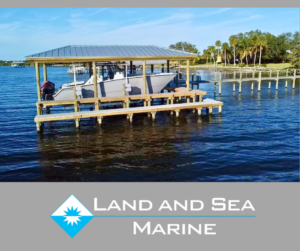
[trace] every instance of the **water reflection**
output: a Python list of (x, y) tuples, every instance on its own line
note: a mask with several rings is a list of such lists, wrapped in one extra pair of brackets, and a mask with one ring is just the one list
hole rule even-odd
[[(54, 135), (52, 132), (51, 127), (46, 129), (44, 134), (39, 134), (38, 143), (38, 150), (40, 154), (40, 164), (42, 168), (43, 178), (46, 180), (58, 181), (85, 180), (109, 180), (114, 175), (128, 171), (162, 169), (172, 175), (172, 168), (169, 166), (181, 155), (179, 147), (183, 142), (187, 142), (196, 135), (201, 138), (208, 124), (222, 123), (221, 115), (205, 115), (199, 116), (195, 113), (182, 110), (179, 118), (162, 113), (157, 115), (157, 121), (153, 121), (142, 115), (135, 116), (132, 124), (128, 123), (125, 118), (121, 117), (113, 118), (106, 118), (102, 127), (91, 127), (91, 121), (81, 121), (81, 129), (77, 131), (66, 127), (70, 125), (52, 125), (56, 132)], [(121, 180), (125, 177), (121, 175), (122, 176), (113, 178), (117, 180)], [(113, 128), (109, 125), (113, 123)]]

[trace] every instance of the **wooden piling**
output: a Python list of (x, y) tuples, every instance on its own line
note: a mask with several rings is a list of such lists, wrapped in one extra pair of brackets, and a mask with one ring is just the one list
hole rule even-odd
[(233, 92), (235, 92), (235, 87), (236, 89), (235, 83), (233, 83)]
[(167, 73), (171, 72), (170, 71), (170, 62), (171, 61), (167, 60)]
[[(288, 80), (286, 80), (285, 84), (285, 88), (289, 87), (288, 86)], [(288, 68), (286, 71), (286, 76), (288, 76)]]
[(261, 90), (261, 71), (259, 71), (259, 75), (258, 86), (258, 92), (262, 91)]
[(97, 80), (96, 67), (96, 63), (95, 61), (92, 63), (93, 67), (93, 74), (94, 78), (93, 76), (94, 84), (94, 97), (97, 98), (98, 96)]
[(43, 65), (43, 70), (44, 82), (48, 81), (47, 80), (47, 70), (45, 62)]
[(220, 71), (219, 76), (219, 95), (221, 95), (222, 83), (222, 74)]
[(241, 93), (242, 87), (242, 81), (239, 81), (239, 93)]
[(40, 81), (40, 75), (39, 66), (38, 62), (35, 62), (36, 74), (37, 87), (38, 101), (41, 101), (41, 96)]
[(278, 90), (279, 76), (279, 70), (277, 70), (277, 74), (276, 83), (276, 90)]
[(294, 73), (293, 84), (292, 88), (294, 89), (295, 88), (296, 76), (296, 69), (294, 69)]
[[(270, 69), (270, 78), (272, 77), (272, 71)], [(269, 85), (269, 90), (271, 87), (271, 80), (270, 80)]]
[[(252, 81), (251, 88), (252, 92), (254, 88), (254, 83)], [(255, 76), (255, 72), (253, 71), (252, 76), (253, 80)]]
[(186, 71), (187, 74), (186, 79), (186, 86), (188, 91), (190, 91), (190, 75), (189, 77), (190, 73), (190, 60), (187, 60), (186, 63), (186, 68), (187, 66)]
[(146, 62), (147, 61), (143, 60), (143, 79), (144, 87), (143, 94), (147, 94), (147, 88), (146, 73)]

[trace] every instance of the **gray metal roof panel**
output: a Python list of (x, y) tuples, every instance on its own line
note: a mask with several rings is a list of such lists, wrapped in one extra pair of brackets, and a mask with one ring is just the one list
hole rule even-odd
[(88, 46), (90, 45), (83, 46), (75, 45), (73, 46), (67, 46), (27, 56), (29, 58), (42, 58), (55, 57), (59, 58), (74, 57), (127, 57), (160, 56), (198, 56), (193, 53), (185, 52), (167, 48), (157, 46), (145, 45), (110, 45)]

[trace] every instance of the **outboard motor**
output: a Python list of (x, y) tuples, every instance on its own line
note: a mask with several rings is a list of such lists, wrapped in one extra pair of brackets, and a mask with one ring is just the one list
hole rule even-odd
[(44, 101), (51, 100), (53, 100), (53, 95), (55, 91), (55, 84), (49, 81), (46, 81), (41, 87), (41, 94)]

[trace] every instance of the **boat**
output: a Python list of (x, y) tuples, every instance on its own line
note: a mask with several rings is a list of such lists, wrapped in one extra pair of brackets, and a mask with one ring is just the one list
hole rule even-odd
[(73, 64), (74, 65), (70, 65), (70, 67), (69, 67), (67, 72), (70, 74), (74, 74), (74, 71), (76, 75), (85, 74), (88, 72), (87, 68), (81, 65), (77, 65)]
[[(114, 64), (105, 64), (102, 69), (106, 68), (104, 73), (104, 71), (96, 73), (97, 81), (98, 93), (98, 97), (114, 97), (128, 95), (136, 95), (143, 94), (144, 86), (143, 75), (136, 74), (130, 75), (127, 74), (127, 64), (126, 66), (126, 70), (122, 71), (118, 65)], [(74, 76), (74, 80), (72, 83), (64, 84), (52, 95), (51, 100), (63, 100), (74, 99), (74, 86), (76, 89), (76, 93), (77, 97), (82, 98), (94, 98), (94, 74), (86, 82), (82, 81), (80, 82), (76, 81), (76, 77), (73, 71)], [(150, 74), (146, 74), (147, 90), (145, 91), (149, 94), (160, 93), (165, 86), (176, 76), (176, 73), (158, 73), (156, 74), (152, 73)]]
[(21, 68), (25, 67), (24, 62), (22, 61), (14, 61), (13, 63), (12, 61), (11, 67), (16, 68)]

